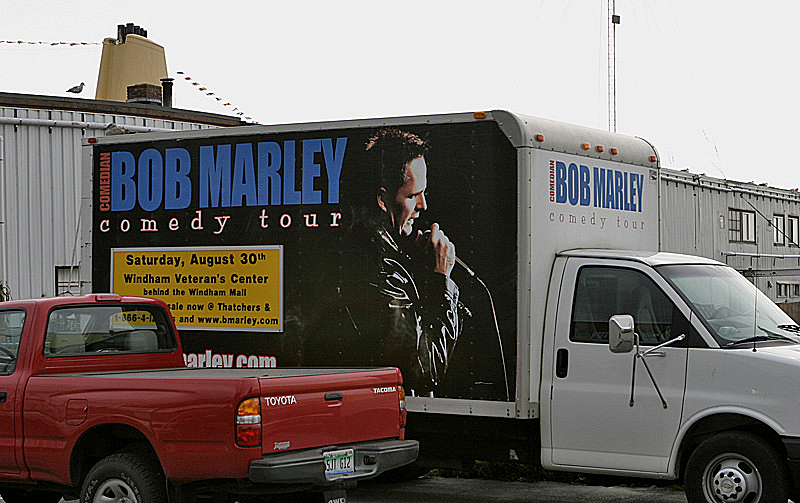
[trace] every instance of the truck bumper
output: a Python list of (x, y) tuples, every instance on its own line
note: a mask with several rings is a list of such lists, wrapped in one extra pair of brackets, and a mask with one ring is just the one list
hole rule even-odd
[(781, 437), (787, 456), (787, 464), (791, 476), (794, 488), (800, 488), (800, 438), (796, 437)]
[[(249, 480), (256, 483), (287, 484), (309, 484), (324, 486), (345, 480), (355, 480), (371, 478), (385, 471), (411, 463), (417, 459), (419, 452), (419, 443), (415, 440), (382, 440), (369, 442), (329, 446), (299, 451), (267, 455), (250, 463)], [(339, 475), (334, 478), (325, 478), (324, 452), (349, 448), (354, 449), (354, 473)]]

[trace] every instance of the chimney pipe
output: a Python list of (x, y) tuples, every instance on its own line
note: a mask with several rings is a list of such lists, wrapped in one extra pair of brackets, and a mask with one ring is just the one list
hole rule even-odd
[(160, 80), (162, 84), (162, 103), (164, 107), (172, 108), (173, 84), (174, 78), (161, 78)]

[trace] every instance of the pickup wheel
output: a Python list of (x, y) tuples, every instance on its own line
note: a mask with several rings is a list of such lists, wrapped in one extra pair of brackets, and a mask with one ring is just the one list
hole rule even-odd
[(757, 436), (741, 432), (727, 432), (712, 436), (700, 444), (691, 455), (686, 466), (685, 483), (686, 496), (689, 503), (786, 503), (789, 498), (790, 476), (781, 456), (775, 448)]
[(4, 503), (58, 503), (62, 497), (61, 493), (45, 491), (40, 491), (12, 488), (0, 488), (0, 495)]
[(150, 458), (130, 453), (120, 453), (105, 457), (95, 464), (89, 472), (83, 484), (81, 492), (81, 503), (167, 503), (165, 478), (159, 466)]

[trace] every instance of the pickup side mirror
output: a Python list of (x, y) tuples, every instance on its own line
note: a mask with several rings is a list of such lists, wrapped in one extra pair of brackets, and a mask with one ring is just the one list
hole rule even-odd
[(609, 348), (612, 353), (625, 353), (629, 352), (633, 349), (634, 341), (634, 318), (630, 315), (615, 315), (610, 318), (609, 323)]

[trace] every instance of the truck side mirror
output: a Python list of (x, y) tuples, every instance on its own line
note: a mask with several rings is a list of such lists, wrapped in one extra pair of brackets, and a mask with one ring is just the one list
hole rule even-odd
[(633, 349), (634, 341), (634, 318), (630, 315), (615, 315), (610, 318), (609, 323), (609, 348), (612, 353), (625, 353), (629, 352)]

